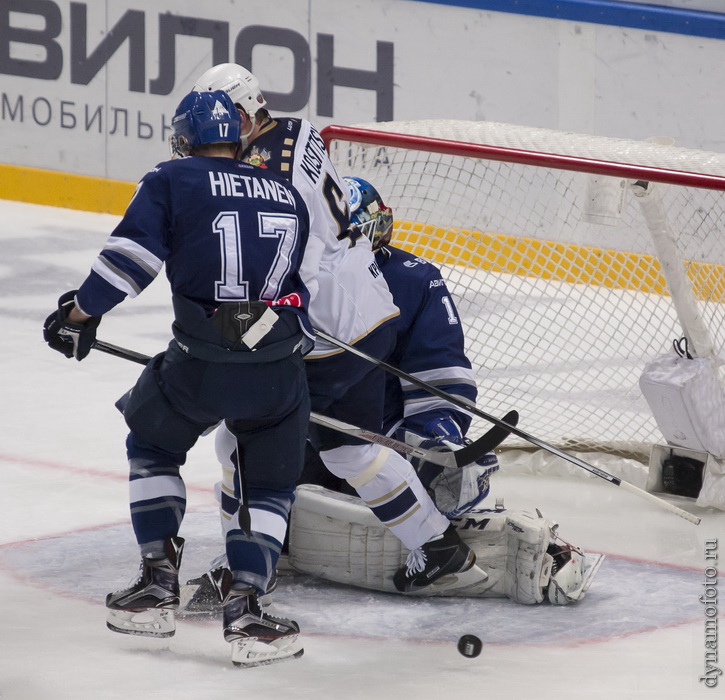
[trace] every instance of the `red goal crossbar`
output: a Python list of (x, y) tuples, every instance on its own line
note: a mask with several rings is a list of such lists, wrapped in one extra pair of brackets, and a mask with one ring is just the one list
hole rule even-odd
[(349, 126), (329, 125), (320, 132), (328, 151), (333, 141), (344, 141), (372, 145), (409, 148), (435, 153), (479, 158), (552, 168), (627, 179), (648, 181), (718, 190), (725, 190), (725, 176), (653, 167), (644, 167), (618, 162), (610, 162), (570, 155), (538, 152), (477, 143), (471, 143)]

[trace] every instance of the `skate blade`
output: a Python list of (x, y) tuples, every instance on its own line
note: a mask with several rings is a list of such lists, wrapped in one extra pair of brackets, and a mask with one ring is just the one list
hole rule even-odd
[(452, 595), (454, 591), (458, 593), (474, 588), (484, 583), (488, 580), (488, 575), (478, 565), (474, 564), (465, 571), (453, 574), (443, 576), (424, 588), (417, 590), (405, 593), (406, 596), (441, 596)]
[(111, 630), (118, 633), (140, 636), (163, 638), (172, 637), (175, 633), (175, 619), (174, 610), (168, 609), (149, 609), (137, 611), (127, 611), (110, 609), (107, 618), (107, 627)]
[(254, 637), (238, 639), (231, 642), (232, 650), (232, 663), (238, 667), (252, 667), (271, 664), (288, 659), (301, 657), (305, 653), (298, 635), (291, 635), (268, 642), (264, 642)]

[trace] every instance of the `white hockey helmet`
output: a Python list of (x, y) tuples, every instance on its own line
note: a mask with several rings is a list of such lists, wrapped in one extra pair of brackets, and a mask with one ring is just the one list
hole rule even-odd
[(261, 93), (258, 80), (250, 71), (238, 64), (224, 63), (213, 67), (200, 76), (193, 87), (194, 91), (203, 91), (223, 90), (230, 96), (233, 102), (244, 110), (253, 121), (258, 110), (266, 105), (266, 101)]
[(194, 85), (193, 90), (201, 92), (222, 90), (228, 94), (234, 103), (248, 115), (250, 122), (250, 127), (247, 133), (241, 133), (240, 140), (242, 151), (246, 150), (255, 127), (257, 111), (265, 106), (266, 102), (259, 88), (259, 82), (253, 74), (239, 64), (226, 63), (216, 65), (204, 73)]

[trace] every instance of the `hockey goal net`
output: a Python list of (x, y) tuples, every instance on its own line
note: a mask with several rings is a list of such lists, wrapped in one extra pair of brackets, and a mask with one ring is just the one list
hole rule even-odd
[[(695, 354), (703, 356), (721, 351), (725, 337), (725, 155), (695, 151), (656, 142), (638, 142), (484, 122), (438, 120), (371, 124), (358, 127), (327, 127), (322, 133), (338, 173), (369, 179), (395, 213), (394, 243), (439, 265), (464, 323), (468, 351), (479, 385), (479, 407), (498, 416), (514, 407), (521, 413), (520, 428), (564, 449), (627, 455), (646, 462), (652, 444), (664, 441), (637, 383), (646, 362), (671, 350), (673, 340), (687, 334)], [(491, 426), (475, 419), (472, 434)], [(520, 448), (526, 444), (512, 436), (505, 444)]]

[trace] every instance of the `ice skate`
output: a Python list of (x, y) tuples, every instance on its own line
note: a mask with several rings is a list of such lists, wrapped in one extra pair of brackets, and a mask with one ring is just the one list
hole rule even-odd
[(397, 591), (405, 593), (433, 593), (436, 588), (458, 588), (470, 586), (479, 583), (487, 578), (485, 572), (475, 565), (476, 557), (474, 553), (461, 539), (454, 526), (450, 525), (441, 537), (425, 543), (420, 547), (410, 552), (405, 565), (398, 570), (394, 576), (393, 581)]
[(257, 595), (251, 588), (240, 590), (231, 590), (231, 571), (224, 570), (222, 580), (215, 581), (224, 602), (223, 613), (224, 639), (231, 644), (232, 660), (235, 666), (250, 667), (269, 664), (292, 658), (299, 658), (303, 653), (302, 643), (298, 636), (300, 631), (298, 624), (293, 621), (272, 616), (262, 611)]
[[(185, 614), (214, 616), (221, 613), (223, 608), (219, 592), (214, 582), (214, 578), (220, 578), (223, 567), (218, 567), (196, 578), (188, 580), (180, 589), (180, 603), (179, 610)], [(277, 588), (277, 573), (273, 572), (268, 585), (266, 593), (258, 598), (260, 605), (265, 607), (271, 604), (273, 591)]]
[(219, 591), (215, 585), (212, 577), (221, 575), (222, 567), (217, 567), (196, 578), (188, 580), (180, 589), (180, 611), (191, 614), (200, 614), (213, 615), (221, 613), (223, 607), (219, 595)]
[(165, 541), (166, 557), (155, 559), (146, 557), (142, 559), (138, 577), (128, 588), (108, 594), (105, 605), (110, 609), (107, 619), (107, 628), (119, 633), (152, 637), (172, 637), (175, 632), (174, 612), (179, 606), (179, 590), (178, 575), (184, 542), (181, 537), (173, 537)]

